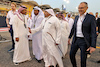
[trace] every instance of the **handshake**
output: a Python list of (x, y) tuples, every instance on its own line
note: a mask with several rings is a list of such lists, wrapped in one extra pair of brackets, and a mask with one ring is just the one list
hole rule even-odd
[(30, 33), (32, 33), (30, 28), (28, 27)]
[[(15, 38), (16, 42), (19, 42), (19, 37), (17, 37)], [(30, 33), (32, 33), (30, 28), (28, 28)], [(29, 38), (29, 35), (28, 36)]]

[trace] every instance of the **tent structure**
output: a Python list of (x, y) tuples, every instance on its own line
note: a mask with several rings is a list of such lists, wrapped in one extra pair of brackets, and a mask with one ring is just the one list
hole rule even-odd
[(38, 3), (34, 1), (28, 1), (25, 3), (31, 4), (35, 6), (38, 6)]
[(52, 9), (55, 11), (53, 12), (60, 12), (60, 10), (61, 9), (57, 8)]
[(50, 5), (46, 4), (44, 5), (40, 5), (39, 7), (43, 10), (47, 9), (52, 8)]

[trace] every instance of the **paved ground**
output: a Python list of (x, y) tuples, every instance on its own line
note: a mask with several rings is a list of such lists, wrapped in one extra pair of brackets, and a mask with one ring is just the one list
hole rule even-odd
[[(1, 43), (0, 44), (0, 67), (44, 67), (44, 63), (42, 60), (42, 63), (39, 63), (37, 62), (32, 54), (31, 41), (30, 42), (30, 50), (32, 59), (33, 60), (29, 62), (25, 62), (19, 65), (20, 66), (15, 66), (12, 61), (13, 55), (13, 53), (9, 53), (7, 52), (11, 47), (11, 42)], [(96, 49), (96, 50), (92, 55), (91, 53), (92, 56), (88, 59), (87, 60), (87, 67), (100, 67), (100, 64), (97, 64), (96, 61), (99, 60), (100, 60), (100, 52), (99, 54), (100, 49)], [(69, 55), (70, 45), (69, 48), (68, 53), (64, 59), (63, 58), (64, 67), (72, 67), (71, 63), (70, 62)], [(77, 53), (77, 55), (76, 55), (78, 67), (80, 67), (80, 49)], [(6, 33), (0, 33), (0, 35), (1, 35), (5, 38), (10, 39), (10, 35), (7, 31)], [(98, 37), (97, 46), (100, 46), (99, 43), (100, 45), (100, 36)]]

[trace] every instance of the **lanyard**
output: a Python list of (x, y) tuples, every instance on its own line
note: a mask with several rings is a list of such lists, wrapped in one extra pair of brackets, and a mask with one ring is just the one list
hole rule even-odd
[(25, 17), (23, 15), (24, 21), (23, 19), (24, 23), (24, 27), (27, 28), (26, 24), (25, 23)]
[(69, 19), (71, 18), (68, 18), (68, 22), (69, 24)]
[[(85, 18), (85, 16), (81, 17), (81, 15), (79, 18), (81, 22), (83, 22)], [(82, 20), (82, 18), (83, 18), (83, 19)]]
[(81, 22), (83, 22), (81, 18), (79, 18)]
[(24, 27), (27, 28), (27, 27), (25, 23), (25, 18), (24, 16), (24, 20), (20, 17), (23, 17), (21, 15), (19, 16), (17, 13), (18, 18), (24, 22)]
[(34, 27), (35, 29), (35, 25), (37, 21), (39, 14), (37, 17), (36, 15), (36, 19), (34, 16)]

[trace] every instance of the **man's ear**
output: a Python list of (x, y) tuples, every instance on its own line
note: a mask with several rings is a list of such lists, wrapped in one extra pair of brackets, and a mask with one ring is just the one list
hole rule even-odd
[(87, 8), (88, 10), (88, 7)]

